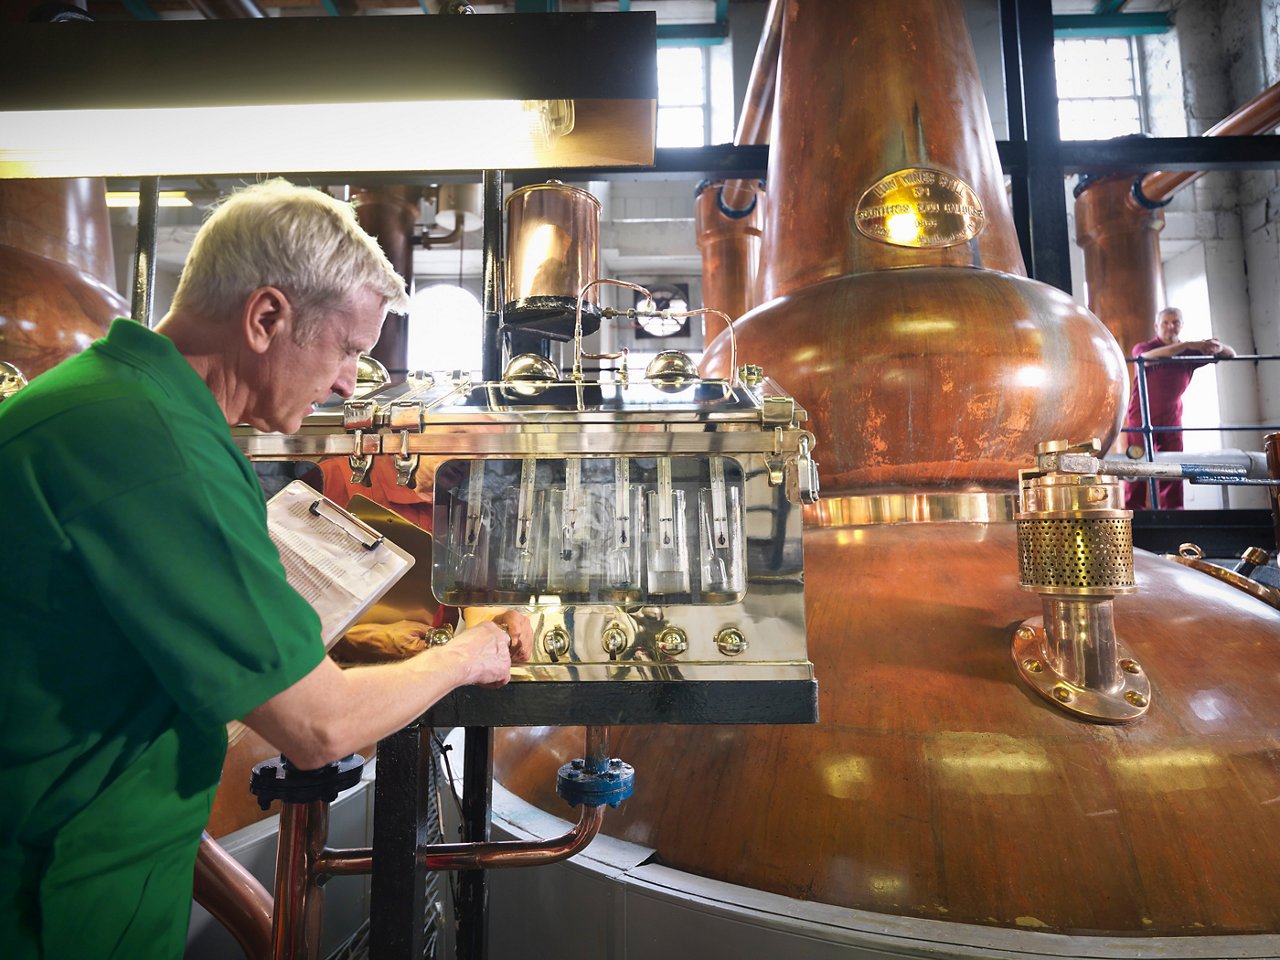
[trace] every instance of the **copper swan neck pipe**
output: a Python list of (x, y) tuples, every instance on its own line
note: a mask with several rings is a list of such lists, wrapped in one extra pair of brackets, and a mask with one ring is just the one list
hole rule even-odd
[[(1265, 90), (1205, 132), (1204, 137), (1257, 135), (1267, 133), (1280, 125), (1280, 82)], [(1129, 202), (1136, 206), (1141, 204), (1139, 195), (1152, 205), (1164, 205), (1180, 189), (1204, 175), (1205, 171), (1159, 171), (1146, 174), (1137, 179)]]

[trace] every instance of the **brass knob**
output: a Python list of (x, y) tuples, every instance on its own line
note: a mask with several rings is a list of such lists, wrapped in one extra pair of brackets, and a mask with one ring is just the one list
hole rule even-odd
[(679, 627), (668, 626), (659, 633), (656, 640), (656, 644), (660, 652), (669, 657), (675, 657), (688, 650), (688, 638), (686, 632)]
[(448, 625), (430, 629), (425, 636), (426, 643), (430, 646), (440, 646), (449, 642), (453, 636), (453, 627)]
[(554, 626), (544, 634), (542, 642), (544, 649), (554, 663), (569, 652), (570, 645), (570, 638), (568, 633), (562, 626)]
[(627, 635), (619, 623), (613, 622), (603, 631), (602, 644), (604, 650), (611, 658), (615, 658), (624, 651), (627, 645)]
[(737, 656), (745, 651), (749, 645), (747, 640), (740, 631), (732, 627), (728, 627), (719, 631), (715, 637), (715, 644), (722, 654), (726, 656)]

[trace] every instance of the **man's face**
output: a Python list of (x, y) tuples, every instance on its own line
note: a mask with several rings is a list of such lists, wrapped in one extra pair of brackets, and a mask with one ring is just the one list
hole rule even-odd
[(308, 344), (298, 345), (291, 330), (285, 331), (271, 343), (266, 355), (262, 378), (255, 386), (248, 423), (263, 431), (295, 432), (317, 403), (324, 402), (333, 392), (348, 398), (355, 389), (357, 359), (362, 352), (368, 352), (378, 340), (385, 315), (384, 300), (374, 291), (365, 290), (353, 298), (351, 311), (337, 311), (321, 319), (318, 331)]
[(1180, 311), (1165, 311), (1158, 315), (1156, 323), (1156, 332), (1161, 341), (1166, 344), (1178, 342), (1182, 326), (1182, 317)]

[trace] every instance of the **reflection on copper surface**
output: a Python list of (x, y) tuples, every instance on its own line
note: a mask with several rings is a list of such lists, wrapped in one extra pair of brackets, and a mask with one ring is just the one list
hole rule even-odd
[[(505, 301), (510, 304), (534, 297), (558, 297), (575, 299), (584, 286), (598, 277), (599, 201), (588, 192), (556, 181), (516, 189), (507, 199), (507, 236), (506, 259), (511, 266), (505, 276)], [(595, 304), (598, 295), (592, 291), (585, 299)]]

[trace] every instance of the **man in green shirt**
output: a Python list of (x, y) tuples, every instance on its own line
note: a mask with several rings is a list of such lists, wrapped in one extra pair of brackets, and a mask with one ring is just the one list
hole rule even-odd
[(325, 656), (315, 612), (288, 584), (265, 524), (265, 506), (252, 469), (231, 440), (228, 424), (245, 423), (267, 431), (295, 432), (314, 403), (354, 389), (356, 358), (376, 343), (386, 312), (405, 306), (404, 284), (347, 206), (321, 193), (276, 181), (242, 190), (217, 209), (198, 234), (169, 313), (154, 330), (117, 319), (105, 339), (53, 369), (0, 405), (0, 494), (8, 543), (0, 555), (0, 771), (0, 939), (6, 958), (178, 958), (183, 953), (196, 851), (226, 750), (225, 723), (239, 717), (303, 768), (319, 767), (404, 726), (447, 692), (466, 683), (506, 683), (511, 661), (527, 656), (532, 641), (528, 622), (518, 612), (461, 633), (450, 643), (396, 664), (340, 670)]

